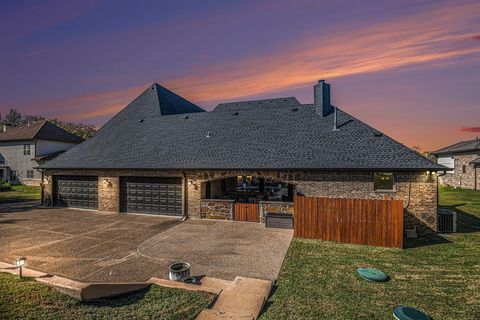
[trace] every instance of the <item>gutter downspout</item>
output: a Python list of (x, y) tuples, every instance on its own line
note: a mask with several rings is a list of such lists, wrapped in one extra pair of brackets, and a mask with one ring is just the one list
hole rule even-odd
[(437, 233), (439, 229), (439, 215), (438, 210), (440, 205), (439, 202), (439, 197), (440, 193), (439, 186), (440, 188), (439, 181), (439, 177), (446, 175), (447, 172), (445, 171), (444, 170), (442, 174), (438, 174), (438, 171), (437, 174)]
[(42, 170), (40, 170), (41, 174), (41, 184), (40, 182), (41, 190), (41, 205), (44, 205), (45, 201), (44, 203), (44, 171)]
[(184, 221), (188, 219), (188, 211), (187, 213), (188, 207), (188, 202), (187, 198), (188, 194), (188, 185), (187, 176), (185, 171), (182, 171), (183, 179), (183, 194), (182, 209), (183, 215), (181, 219), (181, 221)]

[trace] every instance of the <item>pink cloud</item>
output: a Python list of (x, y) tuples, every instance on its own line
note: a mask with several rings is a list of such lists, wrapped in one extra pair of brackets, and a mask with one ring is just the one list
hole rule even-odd
[(461, 132), (476, 133), (480, 132), (480, 126), (478, 127), (464, 127), (460, 129)]
[[(365, 28), (300, 39), (295, 43), (291, 43), (282, 51), (251, 58), (209, 65), (162, 84), (188, 99), (201, 104), (208, 104), (214, 101), (240, 99), (313, 84), (317, 79), (324, 78), (329, 79), (357, 74), (377, 72), (399, 68), (424, 67), (446, 63), (460, 57), (475, 59), (480, 58), (480, 48), (465, 40), (478, 36), (480, 9), (480, 3), (457, 1), (440, 5), (435, 9), (400, 18)], [(148, 84), (134, 86), (129, 88), (89, 94), (60, 101), (43, 102), (39, 105), (55, 111), (59, 117), (74, 120), (86, 120), (113, 115), (140, 93)]]

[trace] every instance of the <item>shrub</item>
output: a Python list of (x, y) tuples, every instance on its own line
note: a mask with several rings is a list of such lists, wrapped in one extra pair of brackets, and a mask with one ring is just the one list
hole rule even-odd
[(11, 183), (3, 181), (0, 181), (0, 192), (10, 191), (12, 190), (12, 186)]

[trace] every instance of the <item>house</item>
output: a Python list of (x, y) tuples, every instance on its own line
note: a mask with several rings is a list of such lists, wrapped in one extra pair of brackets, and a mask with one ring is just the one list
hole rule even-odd
[(443, 185), (471, 189), (480, 190), (480, 139), (478, 137), (472, 140), (462, 141), (448, 146), (431, 153), (436, 156), (438, 163), (452, 169), (439, 177), (439, 182)]
[(41, 181), (41, 173), (35, 168), (59, 154), (60, 152), (68, 150), (84, 140), (83, 139), (47, 121), (41, 121), (34, 123), (30, 123), (22, 127), (15, 127), (9, 128), (5, 125), (3, 130), (0, 134), (0, 179), (14, 183), (19, 183), (29, 185), (40, 185)]
[(95, 209), (103, 211), (187, 216), (191, 218), (234, 219), (233, 203), (257, 203), (259, 213), (243, 219), (263, 222), (267, 212), (293, 214), (293, 195), (386, 199), (385, 197), (402, 199), (406, 203), (405, 226), (417, 228), (419, 233), (437, 230), (437, 172), (446, 168), (431, 161), (334, 106), (330, 102), (330, 85), (323, 80), (314, 85), (314, 104), (302, 104), (294, 97), (224, 103), (208, 112), (161, 86), (154, 83), (103, 126), (94, 137), (67, 151), (43, 166), (45, 178), (45, 197), (57, 205)]

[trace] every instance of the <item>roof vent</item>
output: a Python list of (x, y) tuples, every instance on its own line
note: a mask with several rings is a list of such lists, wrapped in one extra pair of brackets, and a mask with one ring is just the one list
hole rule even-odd
[(297, 109), (299, 108), (292, 108), (291, 111), (295, 111), (294, 112), (299, 110)]
[(238, 112), (234, 112), (234, 113), (231, 114), (233, 115), (238, 115), (239, 113)]
[(144, 122), (144, 119), (138, 119), (138, 122)]
[(333, 131), (339, 131), (338, 126), (337, 111), (337, 107), (333, 107), (334, 109), (334, 124)]
[(182, 119), (188, 119), (190, 117), (186, 116), (183, 116)]
[(382, 133), (378, 131), (374, 131), (373, 135), (376, 137), (381, 137), (384, 135)]
[(208, 130), (206, 137), (206, 138), (210, 138), (211, 136), (210, 137), (210, 133)]

